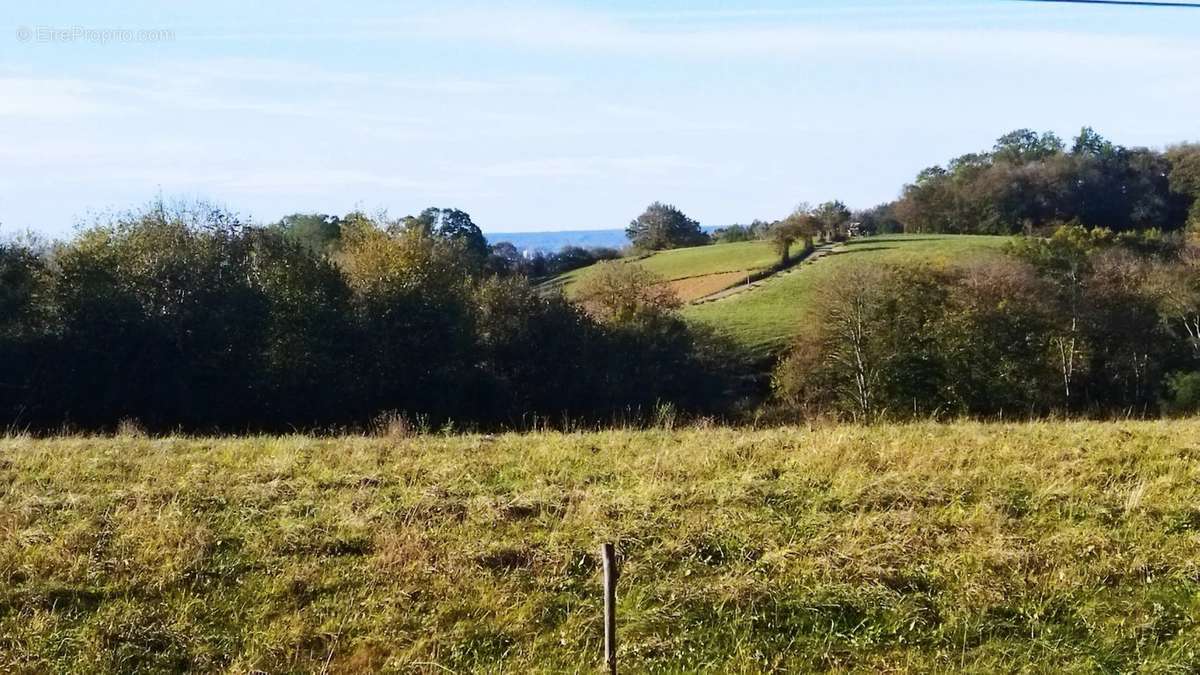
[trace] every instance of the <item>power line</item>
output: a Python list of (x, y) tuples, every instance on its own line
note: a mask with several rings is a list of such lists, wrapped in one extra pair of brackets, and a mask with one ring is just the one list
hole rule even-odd
[(1200, 3), (1192, 2), (1174, 2), (1127, 0), (1014, 0), (1022, 2), (1077, 4), (1109, 5), (1118, 6), (1153, 7), (1162, 7), (1191, 8), (1200, 9)]

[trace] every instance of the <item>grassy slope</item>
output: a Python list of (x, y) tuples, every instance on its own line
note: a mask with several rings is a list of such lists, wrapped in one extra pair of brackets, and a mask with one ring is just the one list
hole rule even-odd
[(0, 439), (0, 670), (79, 672), (165, 669), (303, 671), (388, 668), (400, 671), (580, 671), (598, 666), (601, 626), (596, 544), (613, 538), (625, 557), (619, 600), (622, 663), (628, 671), (881, 671), (1186, 672), (1200, 657), (1200, 422), (842, 427), (756, 431), (730, 429), (414, 439)]
[(830, 276), (838, 270), (852, 265), (869, 264), (952, 263), (984, 252), (998, 249), (1010, 239), (1005, 237), (937, 235), (892, 235), (851, 241), (842, 251), (809, 265), (803, 265), (791, 273), (770, 279), (759, 288), (717, 302), (685, 308), (685, 315), (691, 320), (710, 325), (730, 335), (759, 355), (764, 355), (785, 345), (801, 323), (810, 307), (813, 291), (829, 280)]
[[(768, 242), (754, 241), (704, 246), (659, 252), (635, 262), (669, 281), (705, 275), (739, 271), (754, 271), (766, 268), (779, 260)], [(572, 271), (560, 277), (565, 292), (570, 296), (576, 283), (588, 273), (590, 267)]]

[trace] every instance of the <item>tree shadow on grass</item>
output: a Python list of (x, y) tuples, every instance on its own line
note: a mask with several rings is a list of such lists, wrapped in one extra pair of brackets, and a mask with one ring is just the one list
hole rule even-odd
[(845, 246), (855, 246), (870, 245), (878, 243), (900, 243), (911, 242), (934, 241), (940, 241), (945, 239), (946, 235), (904, 236), (885, 236), (879, 237), (874, 237), (858, 241), (854, 241), (846, 242)]
[(895, 250), (900, 247), (892, 246), (858, 246), (858, 247), (832, 251), (828, 253), (823, 257), (829, 257), (878, 251), (884, 251)]

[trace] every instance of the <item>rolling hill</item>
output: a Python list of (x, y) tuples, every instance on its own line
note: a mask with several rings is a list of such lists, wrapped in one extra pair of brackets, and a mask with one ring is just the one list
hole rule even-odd
[[(778, 256), (766, 241), (752, 241), (695, 247), (658, 252), (642, 258), (630, 259), (627, 264), (637, 264), (664, 278), (686, 303), (744, 282), (748, 276), (771, 267), (778, 261)], [(586, 267), (562, 275), (555, 283), (561, 284), (565, 293), (571, 297), (578, 282), (590, 273), (591, 267)]]
[(994, 236), (960, 235), (889, 235), (852, 240), (812, 264), (803, 264), (765, 280), (756, 288), (714, 302), (686, 307), (683, 313), (688, 320), (708, 325), (730, 336), (757, 356), (766, 356), (787, 344), (810, 309), (813, 292), (840, 270), (855, 265), (894, 264), (949, 264), (996, 253), (1011, 238)]
[[(752, 287), (720, 299), (686, 306), (682, 312), (688, 320), (709, 326), (731, 337), (757, 357), (767, 357), (787, 344), (810, 309), (813, 292), (840, 270), (852, 265), (889, 264), (949, 264), (996, 252), (1011, 239), (1007, 237), (967, 235), (888, 235), (851, 240), (818, 259), (806, 262), (756, 283)], [(768, 269), (777, 262), (777, 256), (766, 241), (755, 241), (670, 250), (626, 262), (643, 266), (666, 279), (684, 301), (689, 303), (744, 283), (749, 275)], [(577, 285), (593, 269), (589, 267), (572, 271), (553, 281), (570, 297)]]

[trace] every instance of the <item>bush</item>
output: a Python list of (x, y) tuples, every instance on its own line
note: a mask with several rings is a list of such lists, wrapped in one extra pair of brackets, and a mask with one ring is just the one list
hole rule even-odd
[(1167, 379), (1167, 396), (1164, 402), (1164, 408), (1169, 414), (1180, 415), (1189, 415), (1200, 412), (1200, 372), (1183, 372), (1170, 375)]

